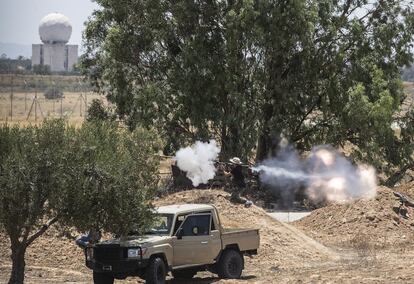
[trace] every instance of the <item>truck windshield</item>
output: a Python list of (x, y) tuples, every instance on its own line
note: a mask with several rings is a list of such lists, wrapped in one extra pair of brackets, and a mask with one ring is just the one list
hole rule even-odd
[(172, 214), (160, 214), (156, 216), (153, 226), (146, 234), (166, 235), (169, 235), (172, 225), (174, 215)]

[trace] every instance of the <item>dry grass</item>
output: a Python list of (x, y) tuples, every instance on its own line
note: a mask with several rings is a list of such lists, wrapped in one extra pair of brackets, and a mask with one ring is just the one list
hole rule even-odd
[[(47, 100), (42, 93), (20, 93), (13, 93), (13, 101), (11, 101), (10, 93), (0, 93), (0, 122), (7, 122), (12, 124), (19, 123), (20, 125), (37, 124), (42, 122), (46, 118), (65, 118), (71, 125), (78, 125), (82, 123), (86, 115), (86, 111), (93, 99), (100, 99), (106, 102), (105, 98), (95, 93), (85, 92), (86, 93), (74, 92), (65, 92), (63, 100)], [(37, 94), (37, 105), (35, 98)], [(13, 112), (11, 118), (11, 108)]]

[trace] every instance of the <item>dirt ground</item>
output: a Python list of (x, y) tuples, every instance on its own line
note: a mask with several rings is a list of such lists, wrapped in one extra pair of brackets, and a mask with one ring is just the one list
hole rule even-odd
[[(263, 209), (255, 206), (248, 208), (230, 203), (228, 194), (218, 190), (193, 190), (177, 193), (156, 201), (157, 205), (176, 203), (214, 203), (220, 211), (222, 221), (226, 227), (241, 227), (260, 228), (261, 244), (258, 255), (252, 258), (247, 258), (242, 280), (222, 280), (207, 272), (199, 272), (191, 283), (340, 283), (414, 283), (414, 247), (413, 234), (414, 230), (410, 224), (414, 219), (402, 220), (397, 226), (393, 223), (398, 215), (388, 207), (398, 204), (389, 196), (390, 190), (381, 187), (378, 197), (369, 203), (356, 203), (349, 205), (330, 205), (314, 212), (309, 216), (293, 225), (281, 223), (269, 217)], [(26, 283), (91, 283), (91, 273), (84, 265), (82, 251), (73, 244), (73, 240), (60, 236), (52, 229), (48, 234), (37, 240), (29, 250), (27, 256)], [(10, 270), (8, 241), (4, 236), (0, 236), (0, 283), (6, 283)], [(116, 283), (142, 283), (137, 279), (130, 279), (126, 281), (119, 281)], [(353, 214), (362, 218), (343, 223), (344, 217), (347, 221)], [(388, 225), (389, 220), (393, 229), (384, 230)], [(168, 283), (177, 283), (170, 279)], [(405, 192), (411, 188), (405, 187)]]

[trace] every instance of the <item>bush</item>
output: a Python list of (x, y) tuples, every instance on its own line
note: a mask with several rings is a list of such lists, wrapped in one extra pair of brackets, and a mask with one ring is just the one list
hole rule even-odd
[(51, 88), (47, 90), (46, 91), (44, 94), (45, 98), (49, 100), (54, 99), (58, 99), (63, 98), (63, 92), (60, 90), (55, 88)]
[(113, 120), (117, 117), (116, 116), (110, 108), (105, 107), (102, 101), (98, 99), (93, 99), (88, 109), (86, 121), (100, 121)]

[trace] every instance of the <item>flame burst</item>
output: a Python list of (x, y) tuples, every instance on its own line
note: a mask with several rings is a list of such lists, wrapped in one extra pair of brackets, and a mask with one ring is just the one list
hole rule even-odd
[(345, 203), (361, 198), (368, 199), (375, 197), (377, 184), (376, 175), (374, 167), (366, 165), (360, 165), (356, 166), (339, 153), (331, 148), (327, 147), (315, 147), (307, 158), (303, 159), (293, 150), (286, 150), (278, 157), (267, 160), (255, 169), (260, 172), (261, 181), (266, 184), (272, 186), (278, 190), (284, 190), (284, 196), (289, 196), (285, 188), (289, 188), (293, 195), (296, 189), (305, 187), (305, 192), (310, 199), (316, 202), (321, 202), (326, 201), (330, 202)]

